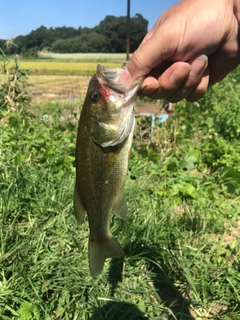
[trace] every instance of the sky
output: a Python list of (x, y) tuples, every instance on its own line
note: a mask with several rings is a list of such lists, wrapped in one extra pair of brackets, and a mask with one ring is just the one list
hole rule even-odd
[[(0, 33), (0, 39), (8, 39), (13, 38), (19, 35), (25, 35), (36, 29), (42, 25), (48, 28), (51, 27), (62, 27), (62, 26), (78, 28), (79, 27), (87, 27), (91, 28), (99, 24), (107, 15), (120, 16), (125, 16), (127, 13), (127, 0), (19, 0), (7, 0), (1, 2)], [(131, 17), (138, 13), (142, 14), (144, 18), (149, 21), (148, 30), (152, 27), (159, 16), (159, 15), (169, 7), (178, 2), (178, 0), (131, 0), (131, 6), (130, 13)]]

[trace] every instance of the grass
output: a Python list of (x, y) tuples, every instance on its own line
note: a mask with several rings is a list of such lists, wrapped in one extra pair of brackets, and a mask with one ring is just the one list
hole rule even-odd
[[(57, 114), (53, 113), (53, 122), (49, 123), (12, 115), (8, 129), (5, 122), (1, 122), (1, 156), (0, 241), (1, 245), (0, 260), (0, 313), (3, 319), (147, 319), (213, 319), (238, 320), (240, 315), (239, 276), (239, 230), (237, 226), (240, 206), (239, 199), (234, 196), (227, 196), (211, 175), (201, 172), (177, 170), (177, 174), (166, 169), (172, 160), (165, 153), (161, 158), (148, 154), (149, 160), (144, 156), (143, 142), (134, 146), (125, 190), (129, 207), (128, 218), (124, 223), (114, 216), (111, 225), (111, 230), (123, 246), (127, 254), (125, 259), (108, 259), (103, 272), (97, 279), (92, 279), (89, 274), (87, 258), (88, 225), (86, 220), (82, 226), (78, 226), (73, 215), (73, 207), (72, 198), (75, 174), (72, 163), (74, 159), (76, 128), (72, 122), (59, 122)], [(198, 194), (195, 198), (187, 195), (180, 187), (188, 184), (195, 185)], [(159, 139), (167, 133), (164, 126), (158, 130)], [(137, 126), (136, 135), (145, 121), (140, 119)]]
[[(96, 64), (99, 63), (114, 68), (121, 68), (125, 59), (125, 54), (118, 54), (88, 53), (66, 54), (50, 53), (42, 52), (38, 55), (42, 58), (36, 59), (21, 59), (20, 66), (22, 70), (29, 70), (32, 75), (55, 75), (62, 76), (60, 75), (85, 76), (89, 76), (93, 75), (96, 71)], [(7, 61), (7, 68), (11, 68), (15, 64), (14, 59)], [(2, 61), (2, 67), (3, 65), (3, 59)], [(0, 64), (1, 66), (1, 59)], [(1, 84), (1, 78), (0, 81)]]
[[(127, 256), (123, 259), (108, 259), (101, 275), (94, 280), (89, 276), (87, 250), (89, 230), (87, 220), (81, 226), (77, 225), (73, 212), (73, 192), (75, 177), (74, 159), (77, 120), (79, 116), (80, 103), (72, 119), (62, 118), (63, 105), (59, 102), (31, 106), (23, 112), (0, 110), (0, 255), (0, 314), (2, 320), (50, 320), (55, 319), (74, 320), (141, 320), (145, 319), (180, 320), (238, 320), (240, 316), (239, 272), (240, 242), (240, 201), (237, 185), (232, 191), (228, 189), (230, 181), (224, 177), (223, 165), (232, 166), (232, 170), (238, 169), (239, 141), (233, 139), (229, 141), (219, 133), (221, 129), (218, 117), (212, 113), (211, 104), (220, 109), (218, 99), (232, 83), (227, 79), (201, 101), (202, 111), (197, 115), (198, 104), (181, 103), (174, 116), (166, 123), (156, 127), (151, 134), (151, 119), (138, 118), (125, 190), (129, 208), (128, 219), (123, 222), (113, 215), (110, 229), (125, 249)], [(233, 114), (234, 106), (238, 106), (238, 98), (233, 95), (226, 101), (224, 113), (228, 104), (236, 125), (238, 117)], [(47, 122), (41, 119), (46, 112), (50, 117)], [(235, 170), (233, 178), (238, 177)], [(66, 108), (73, 108), (71, 103)], [(228, 133), (226, 124), (224, 132)], [(189, 113), (188, 108), (195, 111)]]
[[(21, 69), (30, 71), (32, 75), (63, 75), (88, 76), (93, 75), (96, 71), (96, 67), (97, 61), (80, 61), (82, 60), (74, 61), (70, 60), (72, 59), (66, 61), (65, 59), (61, 60), (55, 59), (48, 60), (42, 59), (36, 60), (22, 60), (20, 64)], [(122, 62), (116, 61), (115, 62), (111, 61), (107, 62), (103, 61), (102, 64), (107, 63), (108, 67), (116, 68), (120, 68), (122, 66)], [(8, 65), (9, 69), (11, 66), (11, 61)]]
[[(30, 70), (32, 74), (66, 75), (90, 75), (95, 73), (96, 69), (96, 62), (83, 62), (79, 61), (75, 62), (69, 61), (47, 61), (37, 60), (35, 61), (22, 61), (21, 64), (21, 68), (24, 69)], [(114, 63), (112, 62), (107, 64), (110, 67), (121, 67), (121, 63)]]

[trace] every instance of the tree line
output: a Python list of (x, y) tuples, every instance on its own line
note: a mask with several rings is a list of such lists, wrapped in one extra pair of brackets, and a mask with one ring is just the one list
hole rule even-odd
[[(127, 17), (125, 16), (116, 17), (111, 15), (109, 15), (96, 26), (92, 28), (85, 27), (76, 29), (72, 27), (65, 27), (49, 28), (42, 26), (24, 36), (20, 35), (13, 39), (13, 43), (4, 40), (0, 40), (0, 47), (6, 54), (19, 54), (27, 56), (36, 56), (38, 51), (46, 51), (62, 53), (95, 53), (99, 52), (104, 53), (122, 53), (126, 51)], [(130, 18), (130, 51), (133, 52), (137, 49), (143, 38), (147, 32), (148, 22), (141, 14), (136, 14), (134, 17)]]

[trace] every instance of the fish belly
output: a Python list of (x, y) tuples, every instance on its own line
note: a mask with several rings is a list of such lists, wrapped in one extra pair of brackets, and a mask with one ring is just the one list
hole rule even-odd
[(129, 154), (132, 142), (133, 132), (133, 128), (127, 140), (119, 146), (103, 148), (93, 142), (86, 129), (83, 125), (79, 131), (77, 144), (76, 165), (77, 174), (74, 198), (74, 205), (75, 215), (78, 222), (82, 223), (86, 211), (87, 213), (90, 231), (88, 250), (90, 274), (94, 277), (101, 273), (106, 258), (115, 257), (124, 257), (124, 251), (118, 242), (112, 235), (109, 229), (109, 225), (112, 212), (114, 212), (121, 218), (126, 218), (127, 210), (126, 200), (123, 191), (125, 181), (128, 168), (129, 158)]

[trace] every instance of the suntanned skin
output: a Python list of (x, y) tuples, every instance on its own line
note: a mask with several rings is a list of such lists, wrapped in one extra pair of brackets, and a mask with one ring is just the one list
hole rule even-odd
[(167, 10), (161, 15), (153, 27), (146, 35), (138, 49), (133, 54), (127, 67), (124, 72), (120, 77), (121, 81), (130, 82), (142, 75), (148, 75), (142, 85), (139, 94), (148, 96), (158, 99), (166, 98), (169, 102), (176, 102), (185, 98), (190, 101), (195, 101), (203, 97), (208, 87), (223, 79), (226, 75), (237, 67), (240, 62), (240, 50), (238, 30), (238, 26), (240, 23), (240, 0), (183, 0), (178, 3)]

